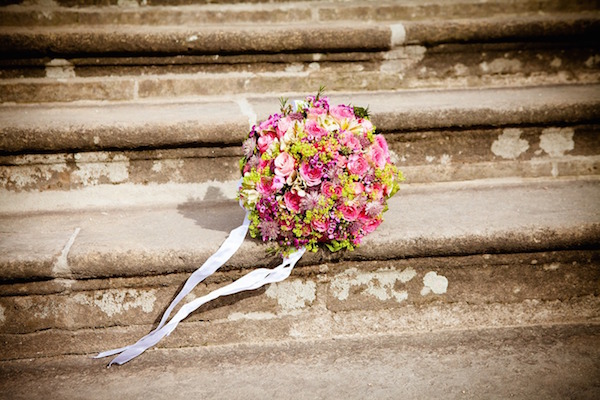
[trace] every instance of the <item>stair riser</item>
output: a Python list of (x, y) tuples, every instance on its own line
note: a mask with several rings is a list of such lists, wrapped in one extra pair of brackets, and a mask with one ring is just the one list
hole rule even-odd
[[(279, 339), (291, 336), (297, 338), (307, 337), (317, 328), (324, 334), (351, 334), (350, 328), (366, 316), (380, 323), (369, 328), (371, 334), (388, 334), (394, 331), (415, 331), (431, 329), (492, 326), (513, 319), (510, 325), (538, 323), (561, 323), (597, 320), (600, 316), (597, 297), (600, 293), (600, 266), (597, 252), (568, 252), (415, 259), (355, 263), (325, 264), (297, 269), (289, 280), (252, 292), (227, 297), (206, 305), (187, 319), (180, 328), (184, 333), (175, 340), (175, 346), (188, 345), (219, 344)], [(26, 347), (14, 348), (15, 334), (27, 334), (20, 339), (35, 341), (44, 336), (43, 330), (54, 329), (57, 335), (86, 336), (87, 330), (116, 326), (130, 327), (130, 334), (150, 330), (150, 322), (156, 322), (185, 279), (185, 273), (148, 278), (72, 281), (3, 285), (0, 300), (3, 317), (0, 333), (6, 344), (2, 358), (28, 357)], [(198, 297), (241, 276), (241, 271), (216, 274), (194, 292)], [(72, 352), (95, 351), (83, 343), (70, 343)], [(570, 307), (578, 308), (579, 313), (570, 315), (566, 310)], [(60, 343), (54, 351), (62, 352), (68, 343)], [(191, 338), (184, 339), (185, 333), (198, 328)], [(99, 336), (115, 332), (116, 328), (102, 332)], [(63, 292), (53, 293), (61, 285)], [(133, 339), (128, 336), (114, 341)], [(494, 310), (486, 316), (483, 310)], [(507, 310), (520, 312), (508, 315)], [(174, 343), (165, 342), (170, 348)]]
[[(397, 157), (396, 162), (409, 183), (415, 183), (507, 177), (537, 177), (589, 175), (598, 174), (600, 163), (600, 144), (597, 139), (600, 128), (596, 125), (577, 125), (573, 126), (529, 127), (515, 127), (467, 130), (449, 130), (394, 133), (386, 133), (390, 147)], [(56, 154), (31, 154), (15, 156), (0, 156), (0, 188), (11, 192), (49, 190), (70, 190), (105, 184), (192, 183), (203, 183), (213, 181), (234, 181), (240, 177), (238, 162), (241, 157), (241, 150), (239, 146), (218, 148), (193, 148), (132, 151), (60, 153)]]
[[(0, 80), (0, 103), (15, 103), (65, 102), (87, 100), (125, 101), (186, 96), (234, 95), (250, 93), (314, 92), (320, 85), (325, 85), (329, 91), (355, 91), (421, 88), (557, 84), (566, 83), (595, 83), (600, 81), (600, 58), (595, 47), (557, 46), (495, 45), (442, 45), (429, 48), (414, 46), (385, 53), (360, 53), (356, 55), (357, 61), (348, 60), (332, 61), (322, 60), (319, 54), (291, 56), (282, 62), (266, 63), (252, 57), (237, 59), (235, 64), (187, 64), (181, 59), (148, 59), (147, 62), (160, 62), (168, 65), (144, 65), (145, 59), (138, 60), (139, 66), (121, 66), (117, 65), (91, 66), (78, 65), (82, 60), (46, 61), (48, 66), (33, 68), (6, 67), (1, 73), (6, 79)], [(189, 58), (189, 62), (200, 62)]]

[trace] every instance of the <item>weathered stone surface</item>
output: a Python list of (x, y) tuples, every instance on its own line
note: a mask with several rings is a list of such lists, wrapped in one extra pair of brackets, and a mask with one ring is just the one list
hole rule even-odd
[[(175, 332), (156, 345), (156, 349), (170, 349), (186, 347), (212, 347), (220, 345), (250, 345), (336, 339), (352, 336), (363, 338), (377, 336), (400, 335), (408, 333), (428, 334), (432, 332), (463, 331), (521, 326), (538, 326), (599, 323), (598, 307), (599, 303), (598, 297), (589, 296), (565, 301), (542, 301), (534, 300), (517, 303), (499, 303), (471, 305), (463, 302), (451, 304), (431, 304), (424, 306), (410, 306), (400, 309), (328, 312), (315, 310), (277, 317), (249, 312), (231, 319), (195, 322), (185, 321), (180, 324)], [(0, 340), (3, 344), (2, 360), (51, 357), (68, 354), (92, 354), (112, 348), (117, 348), (133, 343), (152, 330), (152, 325), (116, 326), (103, 329), (60, 330), (54, 329), (26, 334), (0, 334)], [(97, 362), (104, 366), (109, 359)], [(158, 351), (153, 349), (146, 354)]]
[(178, 26), (170, 27), (97, 27), (86, 30), (70, 27), (30, 29), (32, 28), (3, 28), (0, 32), (0, 51), (9, 52), (17, 56), (34, 56), (45, 55), (49, 52), (57, 56), (63, 56), (105, 54), (140, 54), (145, 55), (168, 54), (220, 54), (235, 53), (309, 51), (379, 50), (391, 48), (390, 31), (386, 26), (363, 24), (354, 24), (351, 28), (341, 24), (330, 24), (310, 25), (302, 24), (290, 25), (243, 26), (236, 27), (219, 25), (195, 28)]
[[(249, 321), (280, 320), (287, 316), (333, 314), (350, 311), (407, 310), (435, 305), (464, 303), (469, 305), (508, 304), (536, 301), (542, 302), (563, 301), (600, 295), (600, 261), (596, 251), (565, 252), (437, 258), (424, 258), (370, 262), (348, 262), (325, 264), (297, 269), (291, 278), (263, 289), (218, 299), (202, 307), (185, 321), (224, 321), (244, 323)], [(3, 315), (0, 332), (6, 334), (22, 334), (51, 329), (74, 330), (115, 326), (146, 325), (152, 321), (157, 321), (187, 277), (181, 274), (174, 278), (168, 275), (152, 278), (116, 278), (88, 283), (62, 279), (54, 284), (55, 293), (46, 293), (39, 283), (5, 284), (1, 289), (0, 305)], [(245, 272), (239, 271), (225, 271), (213, 277), (193, 291), (184, 302), (190, 301), (232, 282)]]
[(407, 46), (387, 52), (337, 54), (337, 60), (330, 54), (290, 54), (276, 59), (270, 55), (227, 56), (221, 57), (142, 57), (133, 61), (131, 57), (87, 60), (77, 59), (62, 60), (68, 66), (56, 67), (49, 66), (55, 59), (35, 67), (27, 65), (6, 65), (0, 71), (1, 85), (0, 101), (17, 103), (62, 102), (85, 100), (121, 100), (178, 98), (192, 96), (236, 95), (246, 97), (250, 93), (311, 93), (324, 84), (329, 93), (338, 92), (390, 90), (414, 88), (465, 88), (483, 86), (523, 86), (569, 84), (596, 84), (600, 79), (597, 58), (597, 49), (592, 44), (572, 46), (565, 50), (565, 44), (523, 43), (440, 45), (427, 48), (420, 46)]
[[(278, 99), (249, 97), (245, 100), (221, 102), (150, 103), (138, 105), (129, 103), (89, 105), (8, 106), (0, 108), (1, 131), (0, 146), (5, 152), (82, 150), (178, 147), (201, 144), (239, 144), (246, 135), (251, 120), (262, 119), (279, 109)], [(596, 120), (600, 106), (598, 85), (568, 85), (555, 87), (511, 88), (468, 90), (380, 92), (330, 96), (333, 102), (367, 105), (373, 110), (373, 122), (384, 132), (420, 130), (454, 127), (519, 125), (528, 124), (582, 123)]]
[[(507, 253), (595, 247), (600, 236), (598, 214), (599, 186), (594, 178), (589, 180), (519, 181), (405, 186), (405, 190), (391, 199), (385, 222), (353, 253), (331, 255), (324, 252), (306, 255), (303, 259), (304, 265), (339, 260), (385, 259), (491, 253)], [(63, 192), (66, 203), (54, 199), (52, 203), (39, 194), (34, 195), (46, 212), (32, 215), (6, 214), (2, 217), (2, 246), (9, 248), (26, 236), (42, 238), (55, 232), (61, 232), (57, 237), (75, 237), (67, 255), (66, 263), (58, 278), (82, 278), (148, 275), (192, 271), (217, 249), (230, 230), (239, 225), (243, 218), (243, 212), (234, 199), (236, 186), (232, 184), (226, 193), (219, 186), (198, 188), (197, 197), (185, 200), (186, 192), (180, 197), (171, 192), (173, 203), (162, 204), (163, 194), (153, 199), (152, 191), (133, 194), (132, 200), (126, 192), (95, 192), (105, 203), (89, 204), (86, 199), (80, 207), (74, 193)], [(259, 241), (247, 240), (224, 270), (256, 266), (256, 260), (271, 266), (276, 265), (276, 258), (264, 258), (265, 247)], [(1, 279), (33, 279), (58, 277), (46, 269), (22, 268), (14, 265)], [(36, 239), (28, 249), (11, 255), (10, 260), (18, 260), (21, 253), (41, 262), (56, 257), (55, 252), (48, 253), (45, 242)], [(61, 212), (49, 212), (52, 207), (62, 207)], [(25, 195), (20, 201), (24, 204), (28, 201)], [(74, 207), (74, 212), (64, 212), (70, 207)]]
[[(582, 1), (567, 3), (555, 0), (533, 1), (500, 0), (483, 2), (470, 0), (448, 1), (433, 3), (398, 1), (346, 1), (341, 5), (321, 0), (312, 0), (308, 6), (305, 1), (282, 1), (268, 2), (263, 0), (246, 2), (237, 5), (235, 1), (226, 1), (212, 0), (204, 3), (188, 1), (167, 2), (139, 1), (122, 2), (112, 1), (62, 1), (7, 7), (0, 16), (0, 24), (6, 26), (22, 26), (26, 25), (47, 26), (82, 24), (88, 25), (107, 24), (188, 25), (220, 23), (279, 23), (325, 21), (396, 21), (450, 18), (474, 18), (506, 15), (508, 12), (521, 14), (590, 11), (595, 10), (597, 4), (593, 1)], [(256, 3), (251, 6), (246, 3)]]
[(543, 16), (522, 16), (518, 18), (511, 17), (495, 18), (484, 18), (477, 20), (468, 19), (445, 21), (433, 21), (405, 22), (406, 43), (434, 44), (439, 43), (474, 42), (483, 43), (487, 42), (502, 41), (549, 40), (569, 37), (584, 40), (598, 35), (600, 28), (600, 22), (597, 17), (596, 13), (576, 15), (567, 14), (559, 17)]
[(5, 361), (0, 367), (3, 378), (0, 388), (9, 398), (20, 399), (34, 397), (73, 399), (84, 397), (98, 400), (119, 397), (161, 399), (167, 391), (172, 399), (199, 398), (230, 399), (264, 398), (341, 398), (354, 399), (377, 398), (486, 398), (490, 397), (539, 399), (598, 398), (598, 327), (594, 325), (557, 325), (499, 329), (462, 330), (377, 337), (349, 337), (330, 340), (314, 338), (308, 341), (213, 347), (201, 347), (150, 351), (123, 367), (103, 368), (107, 360), (94, 360), (87, 356), (68, 356), (46, 359)]
[(1, 131), (0, 146), (5, 152), (18, 152), (39, 150), (48, 151), (114, 149), (156, 148), (214, 143), (225, 144), (240, 143), (248, 128), (248, 117), (243, 115), (238, 105), (233, 102), (189, 102), (185, 103), (97, 105), (26, 107), (5, 107), (0, 110)]

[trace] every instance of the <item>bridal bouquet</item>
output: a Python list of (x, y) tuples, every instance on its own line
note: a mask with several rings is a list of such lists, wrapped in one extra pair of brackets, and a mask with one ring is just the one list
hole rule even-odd
[[(238, 192), (240, 203), (247, 210), (242, 226), (233, 229), (217, 251), (191, 275), (163, 315), (157, 327), (132, 345), (99, 353), (98, 358), (117, 355), (109, 364), (123, 364), (138, 356), (172, 332), (181, 321), (204, 304), (219, 297), (257, 288), (286, 279), (306, 250), (317, 251), (321, 244), (333, 251), (352, 250), (361, 243), (362, 238), (373, 231), (381, 224), (383, 212), (387, 210), (387, 201), (398, 189), (402, 176), (391, 161), (387, 143), (382, 135), (376, 134), (366, 109), (344, 105), (331, 106), (320, 90), (316, 96), (310, 96), (291, 105), (282, 100), (281, 113), (271, 115), (268, 119), (253, 127), (243, 145), (244, 156), (240, 163), (242, 177)], [(237, 280), (185, 304), (169, 319), (176, 306), (201, 282), (226, 263), (242, 244), (248, 231), (252, 237), (276, 243), (275, 250), (284, 256), (283, 262), (274, 269), (256, 268)]]
[(387, 200), (397, 192), (402, 176), (391, 161), (387, 143), (383, 136), (375, 133), (375, 128), (369, 120), (368, 109), (343, 105), (330, 106), (328, 98), (315, 95), (289, 105), (282, 99), (281, 113), (271, 115), (268, 119), (253, 127), (243, 145), (244, 156), (240, 163), (243, 176), (238, 195), (242, 204), (250, 213), (250, 236), (277, 243), (279, 251), (286, 255), (299, 248), (316, 251), (321, 243), (332, 251), (344, 249), (352, 250), (361, 243), (362, 238), (376, 229), (382, 221), (382, 213), (387, 210)]

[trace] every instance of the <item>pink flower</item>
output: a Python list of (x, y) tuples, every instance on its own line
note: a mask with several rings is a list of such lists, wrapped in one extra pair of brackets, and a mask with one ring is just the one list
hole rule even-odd
[(329, 112), (333, 117), (339, 121), (343, 120), (344, 119), (354, 118), (355, 117), (353, 108), (350, 107), (345, 105), (338, 105), (331, 108), (330, 108)]
[(375, 135), (374, 138), (376, 144), (384, 151), (386, 158), (386, 160), (389, 156), (389, 148), (387, 143), (383, 135)]
[(382, 148), (378, 144), (373, 144), (370, 148), (367, 156), (372, 163), (378, 168), (381, 169), (385, 167), (387, 160), (386, 154)]
[(276, 175), (284, 177), (288, 177), (293, 171), (295, 166), (295, 160), (293, 156), (286, 152), (282, 152), (274, 159), (275, 173)]
[(289, 116), (287, 117), (279, 120), (276, 130), (278, 138), (282, 138), (290, 127), (293, 125), (294, 122)]
[(355, 174), (362, 177), (365, 174), (369, 167), (368, 163), (365, 158), (360, 155), (356, 154), (349, 155), (347, 166), (348, 170), (351, 174)]
[(305, 182), (309, 186), (315, 186), (321, 183), (321, 179), (323, 174), (321, 169), (312, 167), (309, 164), (303, 163), (300, 168), (300, 175)]
[(321, 185), (321, 192), (326, 198), (330, 198), (334, 193), (334, 188), (333, 184), (329, 181), (323, 181)]
[(327, 231), (328, 227), (329, 226), (327, 222), (318, 220), (313, 220), (311, 221), (311, 225), (316, 231), (320, 232), (324, 232)]
[(354, 182), (353, 186), (353, 190), (355, 195), (358, 195), (362, 194), (365, 190), (365, 186), (360, 182)]
[(258, 142), (258, 147), (261, 153), (262, 153), (266, 152), (269, 147), (273, 142), (275, 138), (274, 139), (273, 133), (270, 133), (259, 137)]
[(363, 127), (363, 131), (365, 135), (374, 128), (370, 120), (364, 119), (359, 119), (359, 121), (358, 121)]
[(319, 116), (327, 113), (327, 110), (323, 108), (320, 108), (312, 107), (307, 110), (307, 118), (311, 120), (316, 120), (318, 117)]
[(275, 193), (282, 188), (285, 181), (284, 178), (278, 176), (270, 177), (262, 176), (256, 187), (256, 188), (259, 193), (264, 196), (269, 196)]
[(362, 229), (366, 234), (371, 233), (376, 230), (377, 227), (381, 224), (382, 220), (380, 219), (375, 218), (370, 220), (363, 225)]
[(360, 150), (362, 146), (361, 145), (360, 141), (350, 132), (344, 132), (344, 133), (341, 137), (340, 142), (343, 146), (347, 147), (352, 150)]
[(284, 194), (284, 202), (286, 206), (287, 209), (294, 212), (299, 212), (300, 210), (300, 205), (301, 197), (298, 195), (290, 191), (289, 191)]
[(354, 221), (358, 218), (359, 214), (359, 210), (354, 206), (346, 205), (342, 205), (339, 209), (343, 216), (347, 221)]
[(323, 137), (327, 135), (328, 131), (320, 126), (317, 122), (313, 120), (310, 120), (306, 122), (305, 126), (305, 130), (308, 134), (308, 138), (312, 140), (313, 139), (319, 141)]

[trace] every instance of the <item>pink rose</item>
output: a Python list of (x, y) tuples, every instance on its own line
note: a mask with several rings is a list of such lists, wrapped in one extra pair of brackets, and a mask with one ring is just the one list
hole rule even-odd
[(362, 177), (365, 174), (369, 167), (368, 163), (365, 158), (360, 155), (356, 154), (351, 154), (348, 159), (347, 169), (351, 174), (355, 174)]
[(293, 172), (295, 165), (295, 160), (293, 156), (286, 152), (282, 152), (276, 157), (274, 161), (275, 169), (275, 174), (283, 177), (287, 177)]
[(377, 168), (382, 169), (385, 167), (387, 160), (386, 154), (382, 148), (378, 144), (373, 144), (370, 148), (367, 156), (370, 160)]
[(300, 168), (300, 175), (305, 182), (309, 186), (315, 186), (321, 183), (321, 179), (323, 174), (321, 169), (312, 167), (309, 164), (303, 163)]
[(328, 131), (320, 126), (319, 125), (316, 121), (312, 120), (308, 120), (305, 125), (305, 130), (308, 134), (309, 139), (312, 139), (319, 140), (323, 137), (327, 135)]
[(335, 194), (333, 184), (329, 181), (323, 181), (321, 185), (321, 192), (326, 198), (330, 198), (331, 196)]
[(389, 156), (389, 148), (387, 143), (383, 135), (375, 135), (374, 138), (376, 144), (384, 151), (386, 158), (386, 160)]
[(374, 128), (370, 120), (364, 119), (359, 119), (359, 124), (360, 122), (364, 129), (364, 131), (363, 131), (365, 135)]
[(354, 118), (355, 117), (353, 108), (343, 105), (338, 105), (331, 108), (330, 108), (329, 112), (333, 117), (339, 121), (340, 121), (344, 119)]
[(328, 223), (324, 221), (314, 220), (311, 221), (311, 225), (316, 231), (320, 232), (324, 232), (327, 231), (328, 227)]
[(273, 142), (275, 139), (272, 133), (270, 133), (259, 137), (258, 142), (258, 147), (261, 153), (262, 153), (266, 152), (269, 147)]
[(319, 116), (327, 113), (327, 110), (323, 108), (318, 108), (312, 107), (307, 110), (307, 119), (314, 120), (316, 120)]
[(298, 195), (289, 191), (284, 194), (284, 202), (287, 208), (291, 211), (295, 212), (299, 212), (300, 210), (300, 205), (301, 197)]
[(354, 151), (355, 150), (359, 150), (361, 149), (361, 145), (359, 140), (350, 132), (345, 132), (341, 137), (340, 143), (344, 146)]
[(348, 221), (354, 221), (358, 218), (359, 214), (359, 211), (355, 206), (343, 205), (339, 208), (344, 218)]
[(365, 186), (360, 182), (354, 182), (353, 186), (353, 190), (355, 195), (358, 195), (362, 194), (365, 190)]
[(342, 186), (338, 185), (337, 184), (334, 188), (334, 192), (335, 194), (338, 198), (342, 196), (343, 190)]
[(278, 138), (282, 138), (291, 126), (292, 126), (294, 122), (289, 116), (280, 120), (279, 121), (276, 130)]
[(256, 187), (256, 188), (259, 193), (264, 196), (269, 196), (275, 193), (282, 188), (285, 181), (284, 178), (278, 176), (272, 177), (268, 177), (262, 176)]
[(365, 223), (362, 228), (363, 230), (366, 234), (371, 233), (376, 230), (377, 227), (381, 224), (382, 220), (380, 219), (374, 218)]

